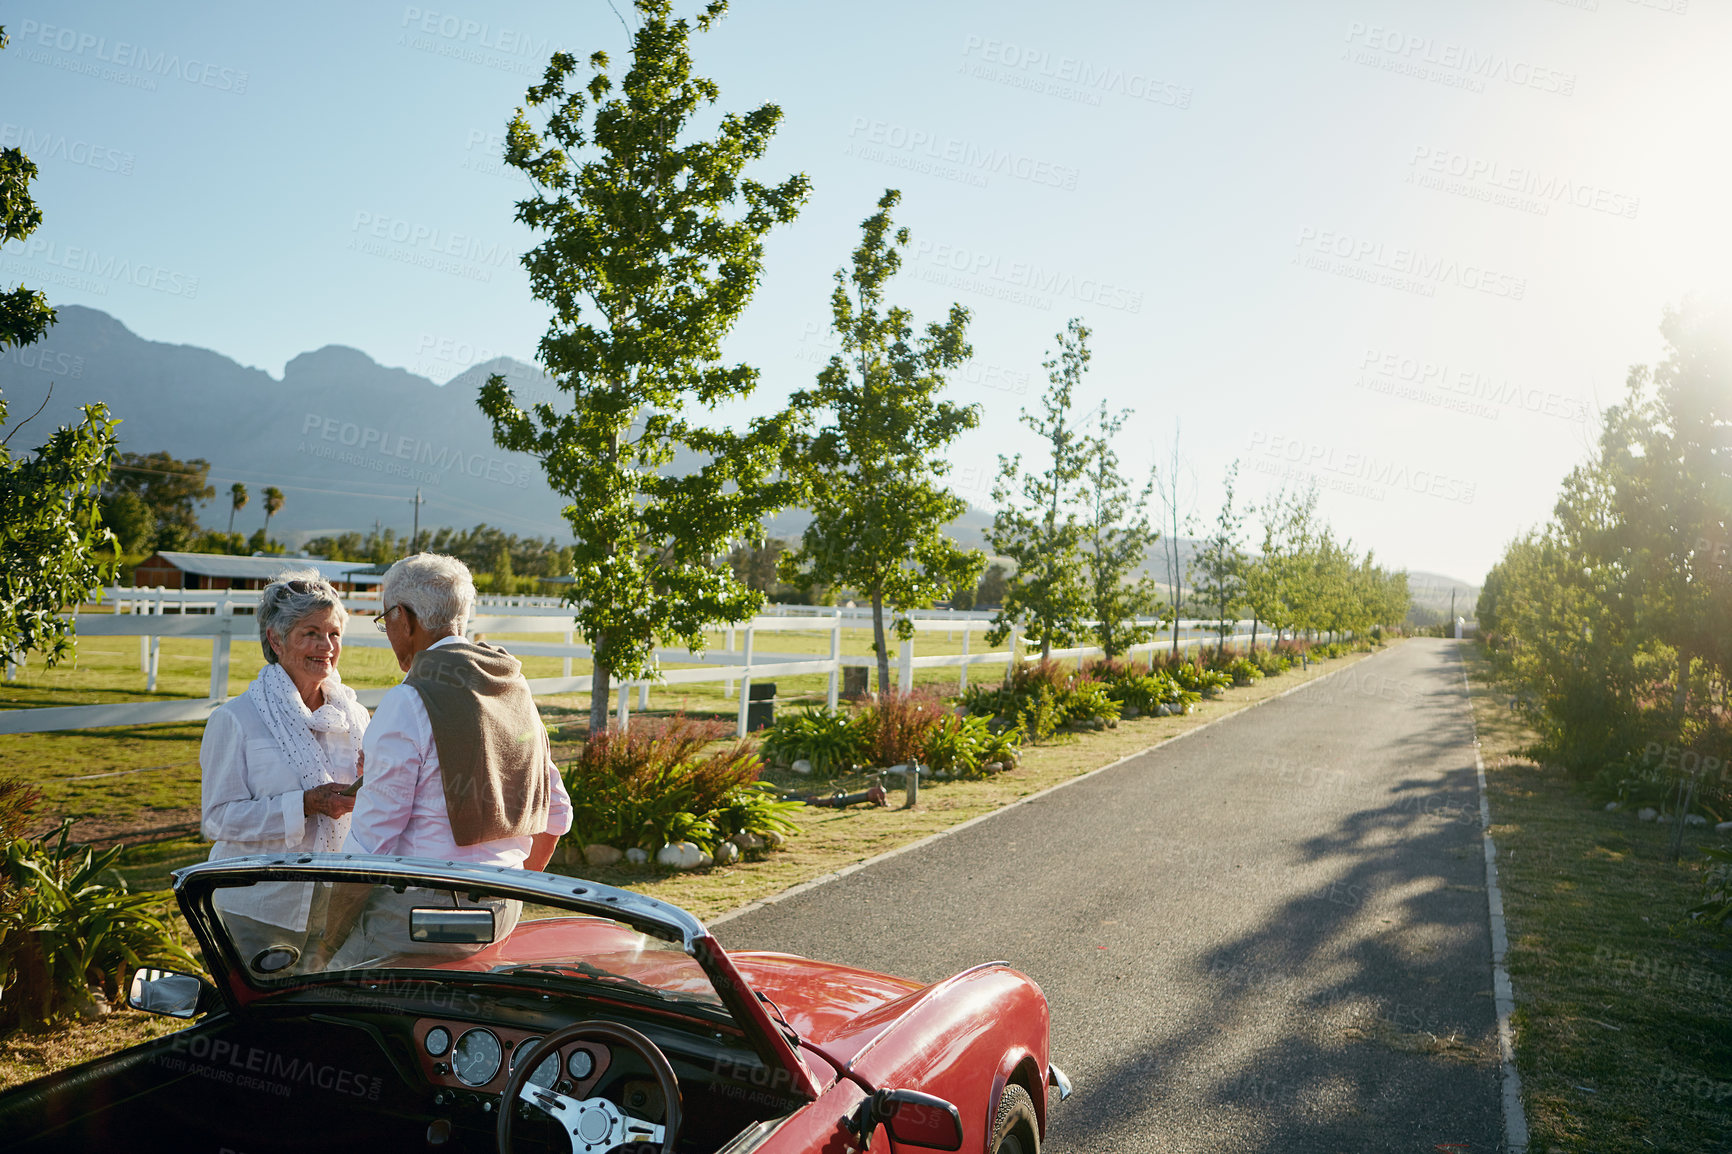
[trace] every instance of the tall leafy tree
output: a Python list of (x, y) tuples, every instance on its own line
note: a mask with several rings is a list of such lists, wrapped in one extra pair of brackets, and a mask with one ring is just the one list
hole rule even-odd
[(1202, 543), (1190, 566), (1192, 582), (1199, 602), (1217, 622), (1218, 652), (1224, 649), (1224, 641), (1236, 625), (1238, 608), (1242, 605), (1244, 586), (1242, 574), (1245, 558), (1240, 542), (1244, 513), (1236, 505), (1236, 488), (1238, 465), (1236, 460), (1226, 469), (1223, 502), (1218, 512), (1213, 530)]
[(233, 535), (233, 525), (235, 514), (249, 503), (249, 494), (245, 484), (237, 481), (231, 485), (230, 491), (231, 501), (231, 511), (227, 530), (229, 534)]
[[(83, 423), (57, 429), (43, 445), (15, 455), (10, 442), (35, 417), (35, 412), (0, 438), (0, 655), (17, 656), (37, 651), (51, 667), (67, 656), (73, 641), (72, 623), (58, 615), (62, 608), (89, 598), (113, 575), (118, 560), (113, 537), (101, 522), (100, 495), (116, 453), (116, 423), (101, 404), (83, 406)], [(38, 173), (34, 163), (18, 148), (0, 149), (0, 244), (27, 239), (40, 224), (43, 216), (28, 187)], [(38, 341), (56, 318), (44, 294), (21, 285), (0, 294), (0, 353)], [(6, 399), (0, 395), (0, 430), (10, 418)], [(6, 31), (0, 26), (0, 50), (6, 46)]]
[(285, 497), (282, 491), (275, 486), (267, 486), (263, 492), (263, 506), (265, 513), (263, 532), (268, 543), (268, 528), (270, 519), (281, 510), (285, 502)]
[[(878, 202), (878, 211), (863, 222), (861, 242), (852, 255), (852, 270), (837, 270), (831, 299), (832, 323), (841, 349), (818, 375), (815, 388), (795, 394), (795, 408), (825, 420), (802, 454), (813, 516), (797, 549), (781, 562), (786, 579), (848, 586), (871, 600), (879, 693), (891, 691), (885, 614), (931, 604), (957, 585), (978, 580), (986, 560), (979, 551), (959, 548), (943, 531), (968, 505), (940, 483), (949, 466), (941, 451), (978, 422), (978, 408), (939, 399), (950, 374), (973, 354), (966, 340), (967, 310), (953, 303), (945, 323), (930, 323), (917, 339), (910, 310), (885, 304), (884, 285), (900, 268), (910, 232), (892, 226), (891, 211), (901, 198), (898, 190), (887, 190)], [(913, 635), (912, 622), (899, 615), (893, 628), (903, 640)]]
[(1145, 511), (1153, 490), (1153, 476), (1140, 494), (1133, 496), (1129, 480), (1122, 474), (1113, 441), (1129, 411), (1113, 414), (1103, 399), (1095, 424), (1095, 432), (1085, 439), (1087, 459), (1083, 481), (1088, 510), (1082, 545), (1088, 569), (1090, 612), (1095, 621), (1094, 635), (1108, 657), (1115, 657), (1155, 635), (1159, 625), (1138, 624), (1139, 617), (1163, 617), (1165, 607), (1151, 578), (1132, 575), (1146, 563), (1150, 549), (1161, 535), (1152, 527)]
[(164, 451), (145, 454), (122, 452), (104, 489), (106, 520), (120, 538), (128, 537), (124, 527), (134, 508), (133, 496), (148, 509), (152, 527), (148, 539), (155, 549), (176, 550), (186, 549), (200, 532), (195, 503), (213, 498), (216, 490), (207, 483), (210, 462), (198, 458), (181, 460)]
[(1014, 624), (1022, 623), (1029, 643), (1040, 646), (1043, 661), (1055, 645), (1067, 646), (1083, 634), (1090, 603), (1081, 562), (1083, 528), (1074, 511), (1088, 462), (1088, 442), (1072, 417), (1074, 392), (1089, 364), (1088, 327), (1074, 317), (1059, 335), (1059, 352), (1044, 363), (1050, 382), (1037, 415), (1023, 409), (1021, 421), (1047, 444), (1043, 472), (1023, 471), (1020, 455), (999, 457), (999, 472), (992, 496), (999, 509), (986, 539), (996, 553), (1016, 563), (990, 637), (995, 644), (1007, 637)]
[[(606, 52), (592, 53), (586, 80), (572, 54), (556, 52), (525, 104), (545, 118), (539, 130), (520, 107), (508, 126), (504, 161), (531, 178), (536, 192), (517, 203), (516, 219), (546, 237), (523, 257), (533, 295), (554, 311), (537, 356), (570, 404), (518, 407), (504, 376), (493, 375), (479, 393), (499, 446), (537, 456), (552, 487), (571, 501), (563, 511), (576, 539), (569, 596), (593, 656), (592, 731), (605, 729), (611, 679), (650, 673), (658, 638), (702, 648), (705, 625), (748, 617), (763, 604), (763, 594), (742, 584), (723, 561), (732, 542), (760, 537), (763, 519), (798, 496), (795, 484), (779, 475), (792, 417), (753, 419), (743, 430), (702, 422), (706, 409), (751, 394), (759, 376), (752, 366), (721, 364), (721, 342), (757, 287), (767, 231), (794, 218), (810, 187), (799, 173), (771, 187), (743, 176), (747, 164), (763, 156), (782, 116), (775, 104), (719, 116), (710, 139), (685, 139), (694, 119), (707, 119), (720, 94), (716, 83), (693, 74), (689, 43), (694, 23), (672, 17), (669, 0), (636, 0), (641, 23), (632, 38), (632, 61), (616, 92)], [(694, 27), (707, 32), (726, 9), (719, 0), (705, 6)], [(676, 476), (667, 468), (680, 448), (696, 455), (697, 467)]]

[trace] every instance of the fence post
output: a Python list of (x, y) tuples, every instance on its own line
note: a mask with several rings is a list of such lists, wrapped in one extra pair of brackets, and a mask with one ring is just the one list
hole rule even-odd
[(965, 627), (962, 631), (962, 653), (963, 661), (960, 667), (958, 693), (966, 691), (968, 678), (968, 659), (970, 648), (970, 639), (972, 630)]
[[(160, 658), (161, 636), (154, 633), (148, 639), (148, 654), (146, 666), (147, 678), (147, 692), (155, 692), (157, 687)], [(160, 585), (151, 607), (151, 615), (159, 617), (163, 614), (166, 600)]]
[(911, 691), (913, 683), (913, 640), (909, 639), (900, 642), (898, 685), (899, 692), (906, 693)]
[[(228, 683), (232, 626), (234, 621), (226, 594), (214, 608), (220, 630), (213, 638), (210, 692), (209, 696), (215, 701), (224, 702), (228, 700)], [(154, 684), (155, 664), (153, 659), (152, 680)]]
[[(572, 677), (572, 659), (569, 654), (563, 659), (562, 676), (568, 678)], [(564, 636), (566, 645), (570, 646), (575, 644), (575, 630), (566, 630)]]
[(649, 702), (650, 684), (647, 679), (639, 683), (639, 696), (637, 708), (640, 712), (647, 711), (649, 707)]
[[(733, 625), (728, 625), (725, 631), (725, 641), (724, 652), (733, 653), (735, 648), (735, 630)], [(724, 682), (724, 697), (733, 697), (735, 690), (735, 680), (730, 678)]]
[(629, 707), (630, 685), (629, 681), (621, 680), (619, 684), (617, 711), (617, 728), (620, 733), (626, 732), (629, 720)]
[(839, 609), (833, 616), (831, 630), (831, 644), (830, 657), (832, 665), (828, 680), (827, 699), (827, 708), (832, 712), (837, 709), (841, 674), (840, 666), (842, 617)]
[[(739, 699), (736, 736), (743, 739), (747, 733), (749, 700), (750, 694), (750, 669), (753, 647), (753, 627), (749, 624), (745, 627), (744, 648), (744, 664), (747, 670), (739, 680)], [(732, 629), (730, 629), (730, 650), (732, 649)]]

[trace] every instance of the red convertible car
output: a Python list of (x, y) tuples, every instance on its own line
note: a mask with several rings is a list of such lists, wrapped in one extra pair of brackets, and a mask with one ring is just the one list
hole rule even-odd
[[(273, 855), (208, 862), (177, 871), (173, 885), (213, 978), (144, 969), (132, 980), (133, 1006), (191, 1020), (183, 1030), (0, 1094), (0, 1131), (7, 1149), (21, 1151), (390, 1152), (416, 1150), (777, 1154), (928, 1149), (1033, 1154), (1044, 1136), (1049, 1103), (1070, 1093), (1067, 1079), (1048, 1058), (1048, 1005), (1035, 983), (1002, 963), (986, 963), (930, 985), (784, 954), (724, 951), (699, 921), (673, 905), (576, 878), (410, 859), (340, 855)], [(272, 919), (311, 927), (282, 930)]]

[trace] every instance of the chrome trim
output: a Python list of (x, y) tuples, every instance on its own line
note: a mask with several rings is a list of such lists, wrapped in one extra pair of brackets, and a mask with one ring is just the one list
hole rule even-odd
[(1047, 1083), (1056, 1089), (1061, 1102), (1069, 1098), (1073, 1091), (1071, 1082), (1067, 1075), (1055, 1064), (1048, 1064)]
[(626, 923), (665, 940), (677, 941), (689, 952), (707, 932), (700, 920), (676, 906), (629, 891), (581, 879), (526, 870), (396, 856), (306, 853), (302, 854), (263, 854), (213, 860), (187, 866), (173, 872), (173, 889), (178, 896), (193, 882), (209, 888), (223, 881), (261, 881), (303, 879), (314, 876), (379, 884), (402, 882), (447, 886), (479, 884), (501, 893), (537, 901), (554, 902)]

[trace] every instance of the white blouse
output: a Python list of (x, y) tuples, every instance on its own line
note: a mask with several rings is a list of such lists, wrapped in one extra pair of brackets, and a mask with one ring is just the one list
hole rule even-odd
[[(214, 842), (209, 860), (282, 851), (317, 843), (318, 823), (327, 823), (338, 840), (347, 834), (349, 819), (305, 814), (301, 778), (284, 757), (249, 694), (242, 694), (216, 709), (205, 726), (200, 752), (202, 775), (202, 832)], [(289, 929), (305, 930), (312, 891), (304, 883), (260, 883), (247, 888), (218, 891), (217, 908)], [(313, 733), (334, 769), (321, 780), (350, 783), (356, 778), (356, 758), (348, 733)]]

